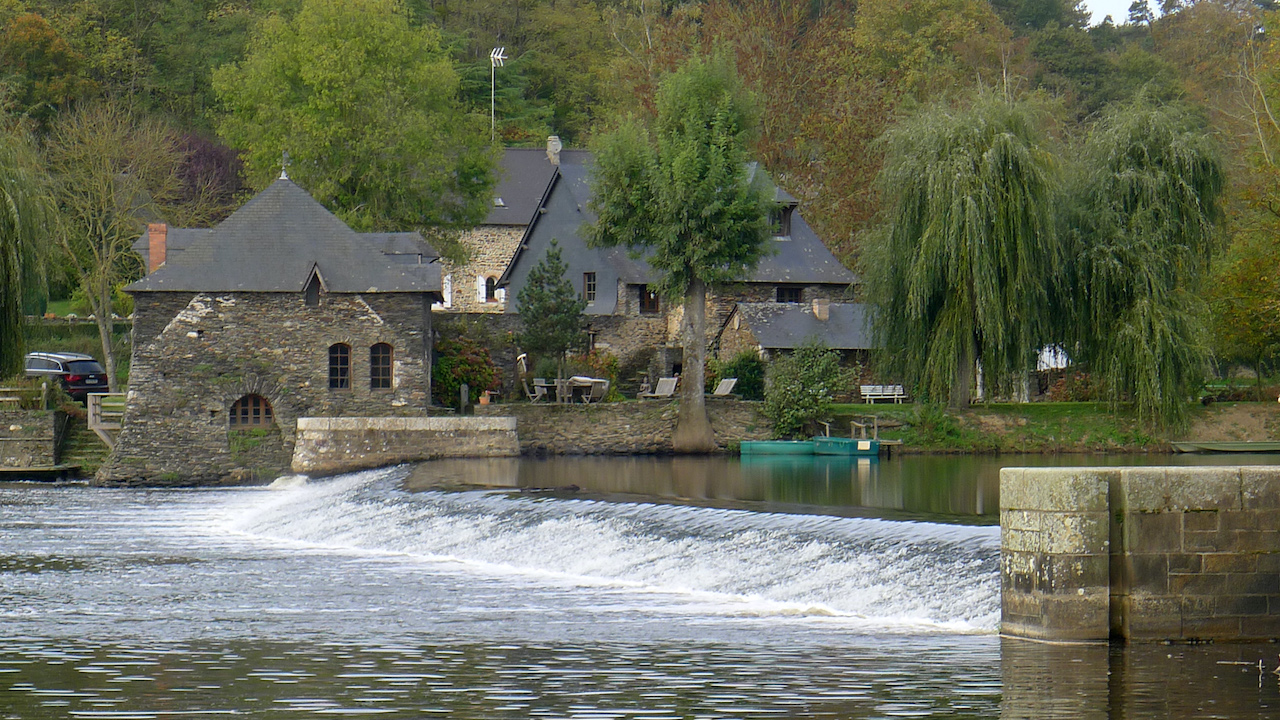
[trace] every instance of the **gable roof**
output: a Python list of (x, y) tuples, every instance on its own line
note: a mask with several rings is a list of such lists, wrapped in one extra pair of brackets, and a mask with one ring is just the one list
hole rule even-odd
[[(521, 242), (497, 284), (509, 288), (509, 298), (515, 297), (532, 267), (545, 253), (552, 238), (557, 240), (568, 267), (569, 278), (576, 278), (582, 272), (597, 272), (597, 293), (598, 301), (587, 310), (588, 314), (611, 314), (616, 304), (616, 288), (610, 288), (611, 283), (641, 284), (654, 282), (657, 276), (644, 258), (634, 258), (626, 248), (589, 248), (581, 230), (598, 219), (589, 208), (592, 154), (583, 150), (561, 150), (559, 166)], [(790, 237), (769, 240), (772, 252), (763, 258), (745, 282), (764, 283), (849, 285), (857, 281), (857, 275), (839, 262), (798, 212), (793, 212)], [(782, 205), (794, 206), (797, 200), (776, 186), (758, 163), (750, 163), (747, 168), (752, 182), (767, 182), (773, 200)], [(508, 301), (508, 311), (515, 312), (517, 303)]]
[(739, 302), (726, 320), (726, 328), (737, 316), (746, 324), (761, 347), (765, 349), (794, 349), (815, 340), (830, 348), (840, 350), (860, 350), (873, 348), (870, 324), (866, 307), (863, 303), (829, 303), (827, 321), (819, 320), (814, 314), (812, 303), (753, 303)]
[(506, 148), (497, 168), (497, 180), (493, 193), (492, 204), (483, 224), (489, 225), (527, 226), (531, 221), (558, 169), (549, 160), (545, 150), (532, 148)]
[[(389, 292), (440, 293), (441, 283), (438, 253), (417, 233), (356, 233), (288, 178), (280, 178), (217, 226), (208, 230), (169, 229), (166, 240), (166, 263), (144, 278), (126, 287), (125, 291), (266, 292), (302, 292), (314, 268), (318, 268), (329, 292), (342, 293)], [(179, 252), (170, 254), (171, 238), (178, 240)], [(147, 242), (145, 234), (135, 245)]]

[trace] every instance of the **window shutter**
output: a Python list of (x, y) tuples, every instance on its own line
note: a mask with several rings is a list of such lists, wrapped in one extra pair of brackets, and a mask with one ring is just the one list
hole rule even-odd
[(443, 305), (447, 308), (452, 307), (452, 275), (445, 275), (442, 282)]
[(495, 292), (496, 299), (500, 303), (504, 303), (506, 298), (506, 288), (498, 288)]
[(482, 303), (486, 301), (486, 297), (485, 293), (486, 289), (486, 278), (482, 275), (476, 277), (477, 282), (476, 285), (476, 301)]

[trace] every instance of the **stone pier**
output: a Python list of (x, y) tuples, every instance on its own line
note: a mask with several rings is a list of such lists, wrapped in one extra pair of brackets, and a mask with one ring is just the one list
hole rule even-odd
[(516, 419), (512, 417), (332, 417), (298, 418), (297, 439), (292, 460), (292, 471), (312, 475), (329, 475), (408, 462), (446, 458), (473, 457), (512, 457), (520, 454), (516, 430)]
[(1189, 467), (1103, 468), (1007, 468), (1001, 471), (1002, 583), (1002, 633), (1009, 636), (1068, 642), (1135, 641), (1280, 640), (1280, 467)]

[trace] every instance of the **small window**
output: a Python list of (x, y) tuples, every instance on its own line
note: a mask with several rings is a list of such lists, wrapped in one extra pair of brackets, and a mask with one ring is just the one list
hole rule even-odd
[(259, 395), (251, 394), (242, 397), (232, 404), (229, 416), (229, 423), (231, 427), (258, 427), (271, 425), (274, 421), (272, 408), (268, 400)]
[(778, 303), (802, 303), (802, 288), (796, 287), (778, 286), (776, 298)]
[(641, 314), (657, 314), (659, 311), (659, 300), (656, 292), (647, 285), (639, 285), (639, 305)]
[(385, 343), (378, 343), (370, 347), (370, 389), (392, 389), (392, 346)]
[(340, 343), (329, 346), (329, 389), (350, 389), (350, 347), (345, 344)]
[(313, 274), (310, 279), (305, 289), (305, 306), (312, 307), (318, 306), (319, 302), (320, 283), (318, 274)]
[(769, 217), (772, 235), (779, 238), (788, 238), (791, 234), (791, 218), (794, 207), (788, 206), (782, 206), (771, 211)]
[(586, 272), (583, 277), (583, 297), (586, 302), (591, 303), (596, 300), (596, 295), (597, 285), (595, 272)]
[(485, 280), (485, 302), (499, 302), (496, 283), (497, 279), (493, 277), (487, 277)]

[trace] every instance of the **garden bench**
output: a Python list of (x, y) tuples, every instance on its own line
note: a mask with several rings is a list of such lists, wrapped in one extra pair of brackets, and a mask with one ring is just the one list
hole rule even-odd
[(876, 400), (891, 400), (896, 403), (900, 403), (907, 398), (903, 385), (860, 385), (860, 395), (863, 400), (868, 403), (874, 404)]

